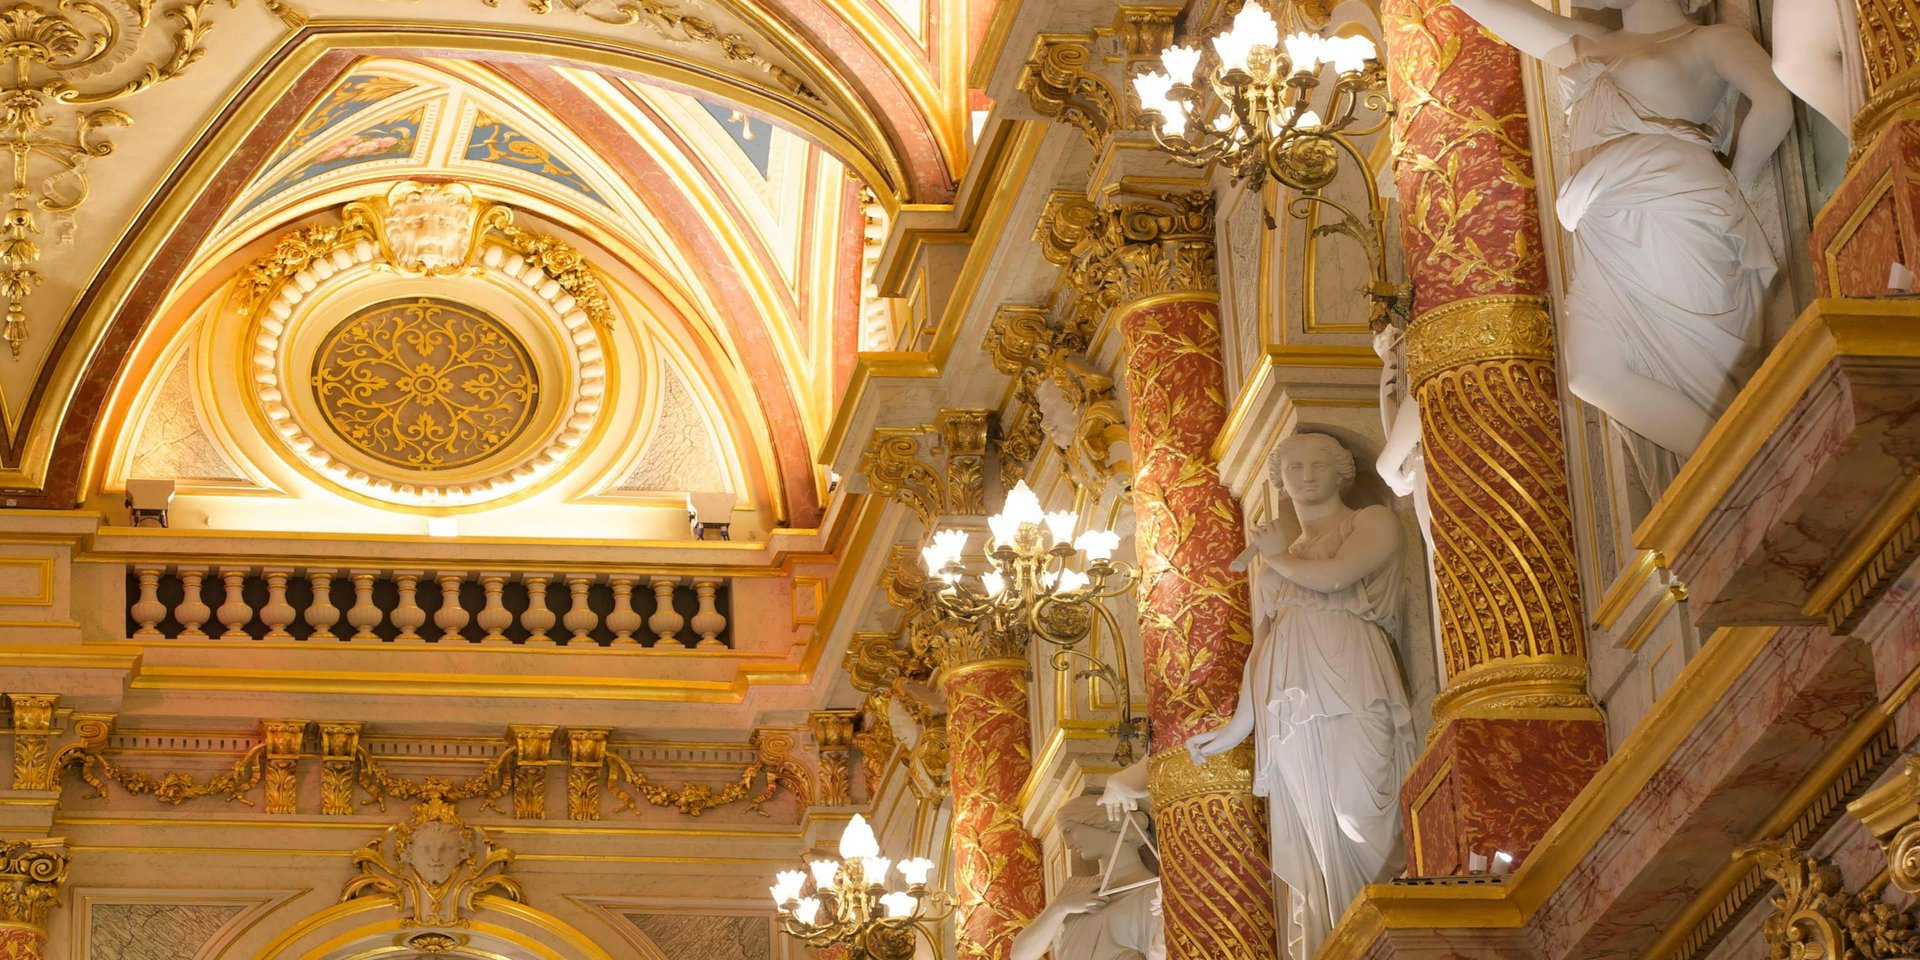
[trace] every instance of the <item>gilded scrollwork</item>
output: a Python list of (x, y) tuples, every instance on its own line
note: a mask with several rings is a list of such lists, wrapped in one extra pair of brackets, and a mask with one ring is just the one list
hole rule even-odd
[(354, 853), (352, 861), (358, 872), (344, 887), (341, 902), (369, 896), (386, 896), (404, 916), (403, 926), (455, 927), (466, 926), (480, 896), (491, 895), (514, 901), (525, 900), (519, 882), (506, 875), (513, 859), (513, 852), (492, 842), (484, 829), (461, 818), (444, 780), (428, 780), (408, 818), (392, 826)]
[(1920, 954), (1920, 932), (1911, 913), (1884, 901), (1881, 895), (1886, 882), (1883, 878), (1854, 893), (1845, 890), (1840, 870), (1809, 855), (1789, 840), (1779, 839), (1743, 846), (1734, 856), (1751, 860), (1764, 878), (1778, 887), (1768, 901), (1773, 913), (1764, 919), (1761, 932), (1768, 946), (1770, 960), (1889, 960)]
[(872, 493), (898, 501), (909, 508), (930, 532), (939, 516), (977, 516), (985, 514), (985, 458), (996, 421), (990, 411), (970, 409), (941, 409), (933, 422), (921, 427), (876, 427), (861, 458), (859, 468)]
[(513, 816), (517, 819), (544, 819), (546, 808), (547, 768), (552, 762), (550, 755), (553, 738), (558, 727), (551, 725), (511, 725), (508, 732), (514, 751), (512, 776), (514, 783), (512, 801)]
[(1096, 39), (1093, 35), (1043, 35), (1038, 38), (1018, 80), (1018, 89), (1026, 94), (1033, 109), (1041, 115), (1067, 123), (1078, 129), (1096, 151), (1122, 122), (1122, 101), (1107, 80), (1098, 73), (1099, 65), (1092, 48)]
[(309, 724), (307, 720), (266, 720), (261, 723), (264, 751), (264, 778), (265, 810), (272, 814), (291, 814), (296, 812), (298, 803), (298, 784), (297, 767), (303, 753), (305, 737)]
[(360, 735), (364, 724), (357, 721), (320, 721), (317, 725), (322, 761), (321, 784), (321, 806), (323, 815), (340, 816), (351, 814), (354, 808), (353, 788), (358, 761), (361, 752)]
[[(212, 21), (205, 15), (215, 0), (180, 0), (156, 11), (156, 0), (93, 0), (89, 2), (13, 3), (0, 12), (0, 60), (8, 64), (0, 90), (7, 106), (0, 114), (0, 142), (12, 157), (8, 208), (0, 214), (0, 294), (7, 302), (0, 333), (17, 361), (28, 337), (26, 301), (45, 278), (37, 269), (43, 253), (40, 238), (48, 232), (45, 214), (66, 223), (91, 195), (91, 162), (111, 155), (115, 147), (102, 133), (109, 128), (131, 126), (134, 116), (110, 105), (178, 77), (204, 57)], [(265, 6), (291, 23), (297, 14), (279, 0), (265, 0)], [(163, 33), (158, 49), (142, 50)]]
[(1183, 292), (1208, 293), (1217, 289), (1214, 234), (1214, 197), (1205, 190), (1174, 190), (1131, 194), (1102, 205), (1076, 195), (1055, 196), (1044, 213), (1035, 235), (1048, 261), (1065, 267), (1064, 279), (1074, 296), (1065, 323), (1075, 330), (1090, 331), (1117, 306), (1160, 294)]
[(0, 842), (0, 924), (24, 926), (44, 932), (50, 911), (60, 905), (61, 888), (66, 881), (69, 865), (69, 854), (65, 839)]
[(13, 790), (50, 790), (55, 788), (55, 775), (52, 763), (51, 743), (55, 733), (57, 694), (10, 693), (7, 697), (11, 710), (13, 737)]
[(851, 755), (857, 712), (850, 710), (826, 710), (809, 713), (809, 726), (817, 753), (818, 771), (812, 802), (823, 806), (838, 806), (852, 803), (851, 774)]

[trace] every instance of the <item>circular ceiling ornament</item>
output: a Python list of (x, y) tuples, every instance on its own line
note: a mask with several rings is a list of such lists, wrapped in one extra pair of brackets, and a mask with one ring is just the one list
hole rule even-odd
[(310, 226), (289, 234), (243, 272), (237, 290), (253, 348), (249, 400), (295, 462), (355, 494), (388, 503), (424, 507), (457, 507), (487, 503), (531, 488), (560, 472), (596, 429), (610, 385), (604, 333), (614, 323), (611, 302), (594, 268), (562, 240), (514, 226), (507, 208), (481, 203), (460, 185), (405, 183), (384, 199), (347, 204), (340, 225)]
[(421, 297), (375, 304), (350, 315), (324, 336), (313, 357), (311, 383), (320, 415), (342, 441), (369, 458), (406, 470), (445, 471), (477, 463), (514, 443), (534, 419), (540, 377), (528, 349), (507, 325), (478, 308), (438, 298)]

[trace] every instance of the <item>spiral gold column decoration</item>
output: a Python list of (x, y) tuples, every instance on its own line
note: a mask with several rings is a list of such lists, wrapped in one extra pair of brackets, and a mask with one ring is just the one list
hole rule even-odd
[(1246, 543), (1239, 504), (1222, 483), (1210, 448), (1228, 418), (1210, 193), (1133, 195), (1108, 208), (1077, 200), (1056, 204), (1043, 225), (1043, 246), (1051, 260), (1067, 266), (1079, 317), (1108, 319), (1121, 335), (1130, 408), (1140, 612), (1152, 733), (1149, 784), (1162, 863), (1162, 891), (1168, 954), (1172, 960), (1266, 960), (1278, 954), (1266, 811), (1252, 796), (1252, 751), (1234, 750), (1194, 767), (1183, 745), (1188, 737), (1223, 723), (1234, 711), (1252, 636), (1248, 581), (1229, 566)]
[(1460, 874), (1474, 855), (1522, 860), (1606, 758), (1605, 724), (1587, 692), (1585, 621), (1577, 576), (1552, 320), (1520, 57), (1446, 0), (1386, 0), (1382, 12), (1392, 97), (1402, 106), (1394, 121), (1403, 254), (1416, 294), (1406, 339), (1408, 369), (1420, 410), (1446, 684), (1435, 701), (1436, 731), (1402, 791), (1411, 873), (1422, 875)]

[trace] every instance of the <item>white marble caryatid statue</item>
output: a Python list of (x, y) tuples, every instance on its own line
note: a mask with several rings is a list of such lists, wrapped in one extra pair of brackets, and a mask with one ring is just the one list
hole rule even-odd
[[(1160, 885), (1150, 882), (1156, 874), (1143, 860), (1142, 832), (1122, 830), (1125, 820), (1112, 820), (1100, 799), (1084, 795), (1066, 803), (1055, 819), (1066, 846), (1082, 859), (1100, 861), (1100, 871), (1092, 876), (1070, 878), (1050, 899), (1047, 906), (1017, 936), (1010, 948), (1010, 960), (1036, 960), (1047, 955), (1053, 960), (1164, 960), (1166, 953), (1162, 921), (1156, 902)], [(1125, 818), (1139, 817), (1139, 813), (1124, 813)]]
[(1402, 526), (1383, 505), (1354, 510), (1341, 497), (1357, 476), (1353, 455), (1336, 440), (1324, 434), (1298, 433), (1281, 442), (1273, 458), (1278, 480), (1294, 506), (1302, 533), (1290, 543), (1277, 523), (1251, 530), (1250, 541), (1267, 568), (1254, 583), (1261, 610), (1235, 713), (1225, 725), (1187, 741), (1196, 764), (1254, 736), (1254, 793), (1269, 798), (1273, 871), (1289, 887), (1288, 936), (1294, 957), (1310, 957), (1361, 888), (1399, 871), (1403, 861), (1398, 796), (1414, 754), (1411, 710), (1388, 631), (1396, 629), (1402, 603)]
[[(1791, 100), (1760, 43), (1736, 26), (1694, 24), (1675, 0), (1585, 0), (1592, 5), (1620, 8), (1623, 26), (1619, 31), (1552, 13), (1529, 0), (1456, 0), (1455, 5), (1516, 48), (1559, 67), (1576, 170), (1561, 186), (1556, 206), (1562, 226), (1572, 233), (1572, 268), (1564, 331), (1569, 390), (1628, 428), (1683, 457), (1691, 454), (1734, 393), (1776, 265), (1759, 223), (1742, 196), (1741, 185), (1755, 183), (1793, 123)], [(1741, 96), (1748, 101), (1743, 120), (1733, 129)], [(1730, 169), (1719, 158), (1731, 143)]]
[(1776, 0), (1773, 6), (1772, 38), (1774, 72), (1786, 87), (1850, 138), (1853, 117), (1862, 104), (1864, 89), (1862, 57), (1855, 0)]

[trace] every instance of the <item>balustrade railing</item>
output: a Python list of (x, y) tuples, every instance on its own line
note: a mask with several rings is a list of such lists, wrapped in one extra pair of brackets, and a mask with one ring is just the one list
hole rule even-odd
[(243, 567), (184, 565), (131, 565), (127, 579), (128, 635), (136, 639), (266, 641), (520, 644), (534, 646), (643, 646), (661, 650), (730, 649), (730, 591), (726, 579), (610, 573), (556, 574), (338, 568)]

